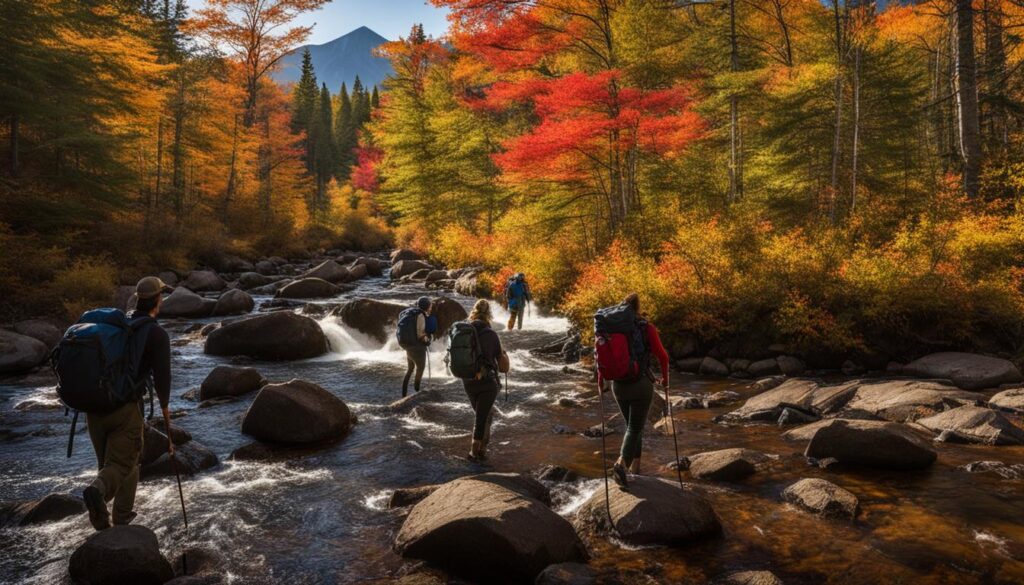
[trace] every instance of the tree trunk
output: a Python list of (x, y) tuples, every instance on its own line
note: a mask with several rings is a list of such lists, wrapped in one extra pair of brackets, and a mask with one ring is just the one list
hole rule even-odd
[(836, 202), (839, 185), (839, 165), (841, 153), (842, 90), (842, 66), (843, 62), (841, 17), (840, 12), (840, 0), (833, 0), (834, 12), (836, 60), (837, 71), (834, 82), (834, 123), (833, 144), (831, 162), (831, 176), (828, 206), (829, 221), (834, 224), (835, 220)]
[(1001, 0), (985, 0), (983, 11), (985, 58), (984, 70), (985, 88), (988, 104), (983, 113), (984, 119), (985, 141), (989, 151), (1002, 151), (1008, 145), (1008, 135), (1005, 86), (1006, 80), (1006, 53), (1004, 39), (1004, 15)]
[(162, 114), (158, 119), (157, 153), (156, 154), (156, 173), (154, 195), (152, 201), (153, 208), (159, 207), (162, 184), (163, 130), (163, 118)]
[(184, 174), (184, 162), (183, 129), (185, 113), (184, 92), (185, 79), (184, 72), (180, 74), (176, 108), (174, 112), (174, 135), (172, 147), (172, 187), (174, 208), (177, 219), (180, 220), (184, 209), (184, 189), (185, 185)]
[(975, 46), (973, 28), (974, 13), (971, 0), (956, 0), (956, 68), (955, 83), (959, 133), (959, 146), (963, 175), (963, 188), (966, 195), (972, 198), (977, 197), (980, 188), (979, 180), (982, 157), (980, 145), (980, 130), (976, 63), (974, 52)]
[(15, 111), (10, 117), (10, 171), (13, 177), (17, 177), (20, 170), (19, 151), (20, 115)]
[[(729, 189), (728, 204), (736, 201), (742, 196), (743, 186), (742, 168), (740, 148), (739, 123), (738, 94), (734, 91), (730, 96), (730, 155), (729, 178)], [(734, 73), (739, 70), (738, 49), (736, 25), (735, 0), (730, 0), (729, 6), (730, 14), (730, 70)]]
[(272, 186), (271, 183), (271, 156), (269, 120), (263, 120), (263, 139), (258, 149), (258, 173), (259, 187), (258, 205), (262, 216), (263, 224), (268, 226), (271, 215)]
[(851, 199), (850, 212), (852, 216), (856, 209), (857, 198), (858, 176), (859, 135), (860, 129), (860, 72), (862, 51), (859, 45), (854, 51), (853, 86), (853, 134), (851, 160)]
[(238, 139), (238, 115), (236, 114), (234, 118), (232, 137), (232, 147), (229, 166), (229, 174), (224, 197), (221, 206), (221, 219), (227, 226), (230, 218), (230, 208), (237, 185), (237, 161)]

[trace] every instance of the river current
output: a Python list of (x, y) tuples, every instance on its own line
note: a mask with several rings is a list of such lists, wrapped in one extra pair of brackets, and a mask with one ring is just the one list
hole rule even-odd
[[(403, 416), (381, 408), (399, 398), (405, 358), (393, 340), (383, 345), (329, 317), (319, 320), (331, 343), (331, 352), (317, 359), (273, 363), (205, 356), (200, 335), (186, 332), (195, 320), (168, 320), (163, 323), (172, 336), (172, 410), (183, 414), (174, 422), (219, 456), (222, 464), (183, 481), (190, 528), (185, 533), (173, 477), (140, 483), (136, 522), (155, 530), (164, 553), (172, 561), (186, 548), (210, 548), (226, 557), (225, 583), (310, 584), (385, 582), (419, 566), (394, 554), (390, 546), (405, 512), (385, 508), (391, 492), (397, 488), (439, 483), (485, 470), (466, 460), (473, 415), (460, 383), (445, 372), (441, 341), (431, 346), (430, 375), (423, 388), (444, 391), (448, 402), (424, 405)], [(777, 457), (773, 463), (741, 484), (703, 484), (724, 525), (723, 538), (684, 549), (633, 549), (601, 542), (591, 551), (593, 566), (615, 566), (627, 581), (701, 584), (733, 570), (771, 570), (788, 583), (1024, 583), (1024, 481), (970, 474), (958, 468), (970, 461), (991, 459), (1024, 464), (1023, 447), (940, 446), (939, 463), (924, 473), (867, 471), (836, 474), (808, 466), (801, 454), (803, 445), (783, 441), (780, 428), (770, 425), (722, 426), (710, 419), (737, 406), (677, 412), (679, 448), (685, 454), (730, 447), (750, 447)], [(488, 470), (532, 472), (547, 464), (565, 465), (587, 479), (552, 485), (556, 510), (567, 517), (601, 486), (600, 440), (577, 432), (600, 422), (597, 408), (559, 407), (558, 400), (585, 390), (586, 378), (563, 372), (564, 364), (535, 357), (528, 350), (562, 338), (569, 325), (563, 318), (532, 313), (521, 331), (505, 331), (501, 323), (508, 315), (498, 307), (496, 328), (512, 360), (509, 399), (497, 401)], [(331, 447), (278, 462), (234, 462), (229, 453), (252, 441), (240, 432), (241, 419), (254, 394), (232, 403), (203, 408), (180, 395), (198, 386), (215, 364), (252, 365), (273, 382), (299, 378), (315, 382), (343, 399), (360, 420), (346, 439)], [(95, 458), (84, 432), (78, 436), (73, 457), (65, 458), (68, 425), (48, 379), (37, 376), (0, 384), (0, 501), (35, 498), (56, 492), (79, 492), (95, 473)], [(63, 580), (70, 554), (92, 531), (85, 515), (42, 526), (0, 529), (0, 583), (50, 584)], [(854, 524), (819, 519), (782, 502), (781, 490), (801, 477), (827, 477), (858, 495), (863, 511)], [(407, 305), (424, 293), (421, 286), (391, 284), (384, 278), (370, 278), (332, 304), (358, 296)], [(671, 391), (701, 393), (729, 389), (750, 396), (749, 382), (676, 375)], [(645, 439), (645, 473), (656, 473), (674, 457), (672, 438), (650, 431)], [(441, 292), (468, 307), (474, 299)], [(622, 435), (609, 436), (609, 450), (616, 450)]]

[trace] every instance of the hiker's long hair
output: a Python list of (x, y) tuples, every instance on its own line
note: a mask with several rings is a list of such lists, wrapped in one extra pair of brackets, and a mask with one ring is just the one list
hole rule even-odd
[(479, 299), (474, 305), (470, 314), (470, 320), (474, 321), (478, 320), (483, 321), (490, 325), (492, 318), (492, 313), (490, 303), (485, 299)]
[(636, 315), (640, 316), (640, 304), (639, 297), (637, 293), (630, 293), (621, 303), (631, 307)]

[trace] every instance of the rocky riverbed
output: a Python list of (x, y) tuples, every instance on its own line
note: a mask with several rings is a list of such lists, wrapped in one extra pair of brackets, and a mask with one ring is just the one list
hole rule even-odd
[[(452, 580), (563, 583), (1024, 583), (1024, 398), (1019, 371), (1007, 362), (954, 354), (927, 358), (884, 374), (811, 376), (783, 355), (769, 363), (681, 362), (678, 366), (701, 373), (676, 373), (669, 394), (675, 417), (668, 418), (664, 398), (655, 401), (645, 442), (644, 473), (628, 494), (611, 485), (606, 503), (602, 479), (600, 401), (585, 365), (571, 364), (581, 353), (564, 318), (534, 313), (521, 332), (495, 325), (513, 360), (509, 394), (497, 403), (490, 463), (484, 467), (465, 460), (473, 417), (459, 382), (445, 373), (440, 341), (431, 348), (430, 375), (421, 394), (399, 401), (405, 356), (392, 339), (398, 310), (424, 293), (442, 297), (442, 327), (464, 316), (478, 290), (473, 270), (441, 270), (401, 250), (392, 257), (335, 254), (310, 260), (229, 261), (187, 274), (162, 274), (180, 287), (168, 298), (164, 324), (173, 335), (172, 440), (178, 447), (191, 529), (185, 531), (159, 429), (148, 430), (136, 529), (94, 537), (77, 496), (95, 468), (92, 451), (82, 432), (71, 459), (65, 458), (68, 424), (45, 369), (0, 379), (0, 583), (51, 583), (71, 580), (162, 583), (187, 571), (176, 583), (443, 583)], [(0, 369), (30, 370), (61, 325), (38, 320), (4, 333)], [(609, 398), (604, 403), (609, 458), (621, 439), (622, 422)], [(747, 379), (711, 375), (753, 372), (761, 376)]]

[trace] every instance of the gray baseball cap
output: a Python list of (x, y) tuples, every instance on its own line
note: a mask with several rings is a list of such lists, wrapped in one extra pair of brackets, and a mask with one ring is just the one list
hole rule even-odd
[(171, 292), (173, 289), (162, 281), (160, 278), (153, 276), (147, 276), (138, 281), (135, 293), (139, 299), (150, 299), (155, 297), (164, 292)]

